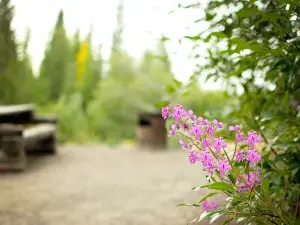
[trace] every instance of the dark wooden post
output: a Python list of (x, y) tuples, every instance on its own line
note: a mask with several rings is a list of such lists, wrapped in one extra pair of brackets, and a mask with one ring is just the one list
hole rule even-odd
[(7, 124), (4, 124), (0, 125), (0, 150), (2, 154), (1, 153), (0, 164), (0, 168), (5, 169), (13, 169), (22, 170), (26, 168), (26, 157), (25, 153), (23, 137), (22, 136), (23, 128), (22, 126)]
[(141, 113), (138, 118), (138, 122), (136, 130), (136, 134), (137, 144), (138, 144), (140, 148), (162, 149), (167, 149), (167, 131), (165, 126), (165, 122), (162, 118), (160, 113)]

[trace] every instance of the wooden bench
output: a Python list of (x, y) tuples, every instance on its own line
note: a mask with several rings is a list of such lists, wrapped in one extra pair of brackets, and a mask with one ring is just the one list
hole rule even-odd
[(51, 153), (55, 153), (56, 151), (56, 125), (52, 124), (39, 124), (24, 130), (23, 135), (24, 141), (24, 145), (27, 152), (36, 151), (41, 151)]
[(45, 117), (35, 116), (33, 111), (34, 107), (31, 105), (25, 105), (20, 107), (14, 106), (10, 106), (6, 108), (0, 105), (0, 169), (14, 169), (21, 170), (25, 169), (27, 164), (26, 155), (27, 152), (42, 152), (54, 154), (56, 153), (56, 139), (57, 121), (55, 117)]

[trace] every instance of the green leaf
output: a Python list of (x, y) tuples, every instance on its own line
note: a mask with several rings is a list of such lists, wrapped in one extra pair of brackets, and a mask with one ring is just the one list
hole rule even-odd
[(176, 89), (177, 90), (173, 85), (166, 85), (166, 87), (165, 87), (167, 92), (170, 94), (172, 94), (176, 93)]
[(198, 221), (199, 222), (210, 215), (212, 213), (208, 211), (206, 211), (202, 213), (199, 218)]
[(253, 7), (254, 8), (250, 8), (244, 7), (246, 8), (243, 8), (236, 13), (237, 17), (241, 18), (248, 17), (255, 15), (259, 13), (258, 9)]
[(200, 188), (205, 188), (212, 189), (216, 190), (229, 191), (233, 190), (233, 186), (230, 184), (225, 183), (221, 182), (217, 182), (215, 183), (203, 186)]
[(193, 223), (199, 219), (199, 218), (200, 217), (196, 218), (191, 221), (186, 225), (188, 225), (192, 223)]
[(180, 206), (185, 206), (192, 207), (190, 206), (195, 207), (200, 207), (200, 205), (196, 204), (179, 204), (176, 206), (182, 207)]
[(190, 93), (190, 91), (188, 90), (186, 90), (180, 95), (184, 97), (189, 95)]
[(263, 179), (262, 182), (262, 186), (266, 196), (268, 196), (269, 192), (269, 179)]
[(170, 40), (170, 39), (166, 37), (162, 37), (160, 40), (163, 42)]
[(245, 173), (248, 174), (249, 174), (250, 169), (250, 165), (248, 160), (247, 163), (245, 170)]
[(232, 197), (228, 197), (224, 200), (226, 201), (230, 201), (234, 198)]
[(238, 196), (234, 196), (232, 200), (232, 203), (236, 203), (243, 202), (243, 199), (242, 198)]
[(232, 174), (229, 174), (228, 176), (231, 182), (234, 184), (236, 183), (235, 180), (235, 179)]
[(241, 217), (237, 219), (236, 223), (242, 222), (243, 221), (247, 219), (246, 217)]
[(215, 14), (213, 14), (209, 12), (206, 12), (205, 18), (206, 16), (206, 21), (211, 21), (209, 20), (215, 19), (213, 18), (217, 15)]
[(198, 203), (202, 203), (203, 202), (209, 198), (217, 194), (219, 194), (219, 192), (213, 192), (209, 194), (202, 198)]
[(292, 176), (295, 176), (299, 170), (299, 167), (292, 170)]
[(224, 32), (213, 32), (207, 36), (204, 40), (206, 42), (207, 42), (212, 38), (210, 37), (215, 37), (219, 39), (229, 38), (228, 37)]
[(193, 187), (191, 191), (193, 192), (198, 190), (202, 188), (199, 186), (197, 187)]
[(222, 212), (222, 210), (217, 210), (213, 211), (206, 211), (201, 214), (198, 220), (198, 222), (199, 222), (205, 218), (207, 217), (211, 217), (213, 215), (218, 213), (218, 214)]
[(201, 40), (200, 35), (195, 35), (197, 36), (184, 36), (184, 38), (192, 40), (200, 40), (200, 38)]
[(234, 218), (230, 218), (228, 219), (225, 221), (224, 221), (223, 225), (226, 225), (230, 223), (233, 219)]
[(284, 97), (284, 108), (287, 109), (289, 108), (289, 93), (290, 92), (286, 91)]
[(176, 87), (179, 88), (182, 86), (182, 82), (181, 82), (174, 78), (173, 81), (174, 82)]
[(215, 182), (217, 182), (217, 180), (212, 176), (211, 175), (211, 180)]
[(221, 216), (224, 214), (221, 213), (217, 213), (214, 215), (213, 216), (211, 219), (209, 224), (213, 223), (215, 221)]
[(167, 101), (160, 101), (156, 102), (156, 107), (160, 108), (165, 106), (169, 104), (169, 102)]

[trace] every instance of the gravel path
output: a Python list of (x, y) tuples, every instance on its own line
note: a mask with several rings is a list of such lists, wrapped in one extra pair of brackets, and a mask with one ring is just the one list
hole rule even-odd
[(203, 173), (198, 165), (189, 166), (187, 154), (181, 151), (154, 152), (133, 150), (128, 148), (112, 148), (97, 146), (78, 146), (68, 145), (61, 148), (56, 156), (31, 156), (29, 163), (29, 167), (24, 173), (0, 173), (0, 225), (140, 225), (180, 225), (185, 224), (201, 213), (196, 209), (175, 206), (184, 202), (192, 202), (199, 198), (200, 193), (189, 193), (190, 189), (195, 186), (204, 184)]

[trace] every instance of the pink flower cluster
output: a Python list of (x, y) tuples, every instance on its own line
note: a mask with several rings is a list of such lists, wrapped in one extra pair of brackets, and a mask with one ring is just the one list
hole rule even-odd
[(243, 175), (243, 182), (242, 179), (238, 178), (237, 179), (237, 186), (239, 187), (240, 191), (250, 191), (253, 187), (254, 189), (255, 185), (260, 185), (260, 171), (258, 170), (255, 172), (249, 172), (249, 174), (247, 174)]
[[(179, 143), (181, 147), (189, 152), (189, 160), (192, 165), (199, 161), (202, 165), (204, 171), (206, 171), (209, 175), (213, 175), (215, 171), (218, 171), (221, 177), (223, 177), (232, 170), (233, 161), (234, 159), (230, 159), (227, 153), (227, 145), (224, 139), (221, 137), (216, 136), (216, 131), (224, 128), (223, 123), (215, 119), (211, 121), (195, 115), (192, 110), (185, 111), (182, 105), (169, 105), (162, 108), (162, 115), (163, 119), (174, 118), (176, 122), (172, 124), (169, 133), (171, 137), (178, 133), (186, 137), (185, 140), (180, 140)], [(261, 156), (255, 149), (255, 144), (261, 142), (260, 136), (254, 131), (249, 131), (246, 135), (238, 124), (234, 126), (229, 126), (230, 131), (235, 132), (236, 141), (237, 147), (241, 144), (249, 147), (247, 149), (243, 148), (238, 150), (236, 148), (235, 159), (238, 162), (244, 161), (244, 160), (248, 161), (250, 166), (254, 167), (257, 162), (261, 160)], [(245, 190), (260, 182), (258, 173), (250, 172), (249, 174), (243, 175), (244, 179), (237, 182), (241, 190)]]
[(203, 207), (201, 208), (205, 211), (209, 211), (214, 210), (216, 209), (218, 205), (216, 200), (212, 199), (210, 203), (208, 200), (206, 200), (204, 201), (201, 206)]

